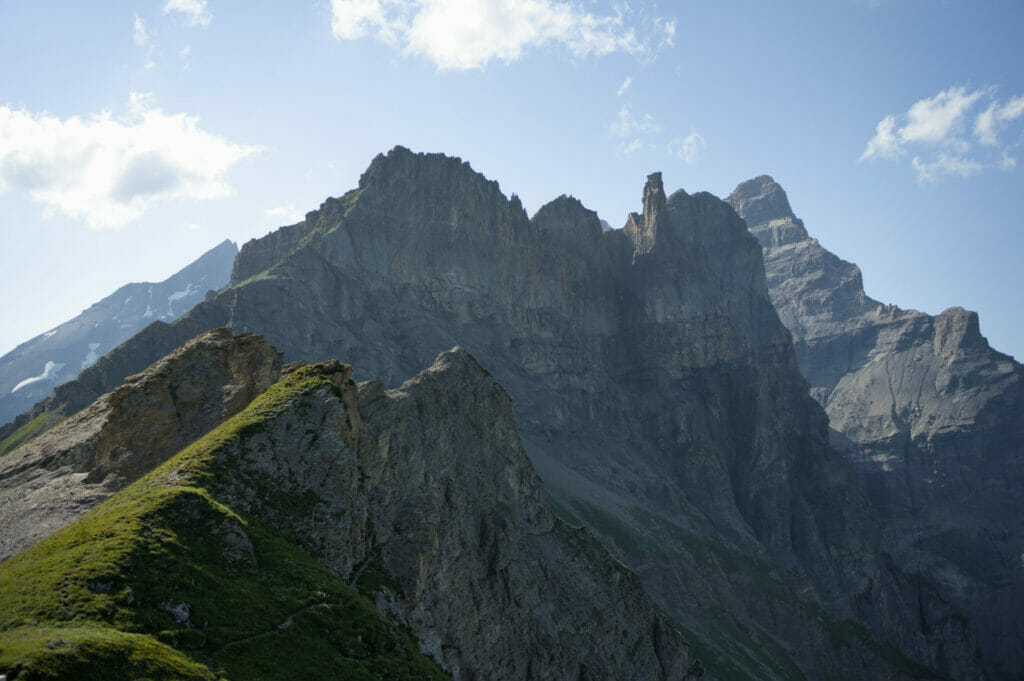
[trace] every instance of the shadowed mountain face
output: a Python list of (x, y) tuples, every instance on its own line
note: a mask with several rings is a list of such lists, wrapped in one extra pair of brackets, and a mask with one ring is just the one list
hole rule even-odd
[(860, 270), (824, 249), (793, 214), (783, 189), (768, 176), (741, 183), (728, 199), (763, 246), (769, 291), (781, 318), (792, 333), (800, 367), (811, 386), (811, 392), (828, 414), (835, 444), (853, 464), (885, 523), (884, 546), (895, 562), (909, 566), (973, 619), (986, 664), (993, 678), (1021, 678), (1024, 668), (1024, 515), (1021, 510), (1024, 463), (1024, 366), (991, 348), (980, 332), (977, 313), (952, 307), (936, 317), (880, 303), (865, 296)]
[[(564, 518), (590, 526), (640, 577), (659, 605), (702, 646), (699, 654), (718, 676), (756, 679), (937, 677), (874, 637), (895, 643), (919, 659), (965, 679), (980, 678), (971, 623), (941, 598), (942, 585), (923, 582), (882, 553), (882, 529), (848, 462), (829, 446), (827, 418), (808, 393), (788, 334), (771, 304), (759, 246), (731, 207), (709, 194), (665, 193), (659, 173), (650, 176), (642, 193), (643, 212), (631, 215), (623, 230), (605, 231), (596, 215), (568, 196), (557, 198), (528, 219), (519, 201), (457, 159), (396, 149), (373, 160), (354, 191), (325, 203), (302, 222), (245, 245), (236, 260), (230, 286), (173, 324), (153, 324), (37, 407), (34, 415), (74, 412), (190, 337), (217, 325), (264, 334), (289, 360), (340, 357), (392, 386), (452, 345), (466, 346), (512, 395), (525, 448)], [(841, 618), (858, 618), (869, 630)]]
[(55, 387), (75, 378), (80, 371), (154, 321), (173, 321), (200, 302), (208, 291), (219, 289), (228, 282), (233, 261), (238, 249), (234, 243), (226, 240), (169, 278), (159, 283), (135, 283), (127, 284), (72, 319), (22, 344), (0, 358), (0, 424), (6, 424), (52, 392)]
[[(385, 391), (379, 382), (353, 383), (349, 366), (335, 360), (313, 365), (302, 362), (281, 369), (279, 353), (259, 336), (216, 329), (197, 337), (47, 433), (0, 459), (0, 499), (6, 536), (45, 540), (0, 564), (0, 672), (21, 678), (374, 679), (442, 679), (440, 664), (452, 679), (700, 681), (705, 675), (683, 639), (647, 599), (637, 576), (613, 559), (585, 529), (570, 527), (553, 515), (518, 437), (511, 399), (465, 349), (451, 349), (395, 390)], [(22, 491), (49, 488), (36, 499), (3, 495), (13, 485)], [(48, 528), (16, 521), (32, 515)], [(55, 533), (56, 520), (79, 519)]]

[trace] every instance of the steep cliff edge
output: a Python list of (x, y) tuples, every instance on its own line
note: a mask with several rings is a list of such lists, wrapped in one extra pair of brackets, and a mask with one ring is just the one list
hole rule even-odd
[[(0, 564), (0, 670), (27, 679), (55, 671), (86, 676), (111, 669), (160, 678), (338, 678), (437, 679), (442, 673), (423, 653), (435, 659), (453, 679), (701, 679), (704, 673), (681, 638), (645, 598), (638, 577), (616, 561), (584, 530), (569, 527), (550, 514), (542, 487), (519, 442), (510, 397), (468, 353), (456, 348), (395, 390), (385, 391), (378, 382), (354, 384), (349, 366), (334, 361), (288, 365), (284, 377), (236, 415), (163, 463), (145, 459), (155, 469), (48, 539)], [(137, 416), (137, 434), (163, 428), (159, 416)], [(134, 380), (115, 392), (129, 399), (146, 388)]]
[[(838, 674), (851, 679), (938, 677), (872, 638), (878, 636), (902, 646), (932, 635), (923, 628), (937, 623), (960, 635), (959, 646), (935, 652), (926, 645), (909, 645), (917, 659), (977, 679), (972, 633), (953, 608), (923, 622), (901, 567), (880, 554), (881, 528), (846, 461), (828, 446), (827, 417), (809, 395), (787, 333), (769, 299), (759, 245), (730, 206), (708, 194), (666, 193), (659, 174), (650, 175), (643, 192), (643, 213), (632, 215), (625, 229), (604, 231), (597, 216), (571, 197), (559, 197), (528, 218), (519, 201), (457, 159), (398, 148), (374, 159), (354, 190), (325, 204), (276, 238), (249, 242), (240, 253), (231, 285), (172, 325), (153, 325), (36, 408), (36, 414), (80, 408), (149, 358), (214, 325), (263, 333), (290, 359), (345, 358), (391, 387), (455, 344), (469, 348), (513, 396), (523, 442), (548, 491), (568, 518), (590, 526), (623, 561), (635, 568), (660, 606), (705, 645), (721, 676), (754, 679), (796, 679)], [(871, 624), (872, 633), (842, 620), (848, 616)]]
[(1021, 678), (1024, 669), (1024, 517), (1020, 512), (1024, 465), (1024, 366), (991, 348), (981, 334), (977, 314), (953, 307), (936, 316), (879, 303), (865, 295), (860, 270), (821, 247), (793, 214), (784, 190), (767, 175), (740, 184), (728, 199), (763, 246), (770, 294), (781, 318), (792, 333), (798, 361), (816, 399), (827, 409), (834, 442), (856, 467), (885, 524), (885, 549), (896, 560), (938, 588), (953, 605), (971, 616), (991, 678)]
[(228, 328), (213, 330), (195, 338), (142, 372), (128, 377), (123, 385), (0, 459), (0, 555), (0, 562), (62, 527), (242, 409), (278, 379), (282, 357), (266, 340), (250, 334), (234, 336)]

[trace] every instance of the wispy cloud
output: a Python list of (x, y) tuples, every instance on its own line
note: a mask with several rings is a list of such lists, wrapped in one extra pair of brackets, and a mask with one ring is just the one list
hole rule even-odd
[(93, 229), (123, 226), (141, 216), (155, 203), (175, 199), (211, 199), (226, 196), (233, 192), (224, 177), (233, 165), (258, 151), (257, 147), (233, 143), (220, 136), (200, 129), (199, 118), (182, 113), (167, 114), (154, 105), (150, 96), (131, 93), (129, 116), (116, 119), (108, 110), (86, 118), (73, 117), (64, 119), (0, 105), (0, 191), (23, 191), (46, 208), (46, 213), (58, 212), (84, 221)]
[(626, 155), (631, 154), (643, 148), (643, 142), (638, 138), (634, 138), (624, 143), (620, 146), (620, 153)]
[(144, 20), (137, 14), (135, 13), (133, 27), (133, 41), (135, 45), (145, 50), (146, 54), (145, 68), (149, 70), (154, 68), (156, 64), (153, 57), (155, 49), (146, 25)]
[(663, 128), (652, 115), (646, 113), (639, 117), (634, 115), (629, 105), (622, 105), (615, 119), (609, 126), (609, 130), (615, 137), (619, 138), (618, 153), (624, 155), (631, 154), (646, 148), (661, 156), (670, 156), (691, 164), (696, 163), (700, 155), (707, 147), (707, 142), (701, 134), (692, 128), (689, 134), (684, 137), (676, 137), (666, 142)]
[[(908, 153), (913, 153), (911, 164), (920, 182), (933, 182), (946, 177), (971, 177), (986, 168), (1012, 169), (1017, 161), (1012, 155), (1013, 147), (1000, 147), (999, 133), (1024, 116), (1024, 96), (1018, 96), (1003, 104), (994, 98), (994, 87), (969, 91), (963, 87), (952, 87), (935, 95), (913, 103), (905, 113), (886, 116), (877, 124), (875, 134), (868, 142), (859, 160), (883, 159), (894, 160)], [(976, 146), (970, 136), (971, 131), (981, 149)], [(968, 125), (973, 115), (973, 126)]]
[(708, 147), (705, 138), (692, 128), (690, 134), (683, 138), (678, 138), (669, 143), (668, 150), (671, 155), (682, 160), (688, 164), (692, 164), (696, 162), (701, 152)]
[(187, 25), (194, 26), (207, 27), (210, 23), (212, 19), (212, 15), (208, 10), (206, 0), (168, 0), (163, 8), (163, 13), (168, 14), (173, 12), (181, 15)]
[(998, 137), (1000, 130), (1012, 122), (1024, 116), (1024, 96), (1019, 96), (1012, 99), (1003, 106), (998, 101), (994, 101), (982, 112), (975, 118), (974, 132), (979, 142), (986, 146), (998, 146), (999, 142)]
[(518, 60), (528, 49), (546, 45), (560, 45), (578, 57), (598, 56), (616, 52), (638, 55), (648, 54), (671, 43), (675, 32), (675, 20), (654, 19), (643, 36), (638, 34), (631, 11), (626, 4), (609, 15), (598, 15), (585, 10), (579, 4), (554, 0), (332, 0), (332, 34), (343, 41), (371, 36), (407, 54), (426, 57), (441, 69), (479, 69), (495, 59), (508, 63)]
[(619, 111), (617, 118), (610, 126), (612, 132), (619, 137), (627, 137), (639, 134), (656, 133), (662, 131), (651, 114), (645, 113), (639, 118), (635, 117), (628, 106), (622, 106)]
[(302, 212), (297, 207), (292, 204), (287, 204), (269, 208), (264, 211), (267, 216), (281, 219), (288, 224), (296, 223), (302, 220), (304, 216)]
[(617, 96), (622, 96), (630, 86), (632, 83), (632, 77), (627, 77), (621, 85), (616, 92)]
[(133, 40), (136, 45), (140, 47), (144, 47), (148, 45), (150, 41), (150, 38), (144, 21), (140, 18), (138, 14), (134, 14), (134, 19)]
[(875, 136), (869, 141), (865, 150), (860, 158), (861, 161), (875, 157), (894, 159), (903, 153), (899, 136), (896, 131), (897, 124), (895, 116), (889, 115), (884, 118), (877, 124)]
[(923, 182), (931, 182), (949, 176), (969, 177), (980, 172), (983, 168), (981, 163), (964, 157), (941, 152), (935, 160), (924, 162), (918, 157), (913, 158), (912, 165), (916, 172), (919, 180)]
[(661, 132), (661, 128), (650, 114), (643, 114), (640, 118), (635, 117), (628, 106), (624, 105), (620, 109), (616, 119), (610, 124), (609, 129), (613, 135), (620, 138), (619, 153), (628, 155), (640, 150), (645, 146), (644, 138), (648, 138)]

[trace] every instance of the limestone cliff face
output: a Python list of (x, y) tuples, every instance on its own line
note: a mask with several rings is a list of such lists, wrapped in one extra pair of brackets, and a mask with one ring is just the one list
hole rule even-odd
[[(767, 175), (740, 184), (728, 199), (763, 246), (770, 294), (782, 320), (793, 334), (798, 361), (815, 397), (827, 411), (835, 443), (856, 467), (886, 526), (884, 545), (895, 561), (914, 566), (913, 572), (951, 604), (969, 614), (981, 644), (985, 665), (993, 678), (1018, 678), (1024, 668), (1024, 568), (1019, 558), (1024, 547), (1024, 519), (1019, 510), (1024, 475), (1024, 366), (991, 348), (979, 331), (978, 314), (955, 307), (935, 316), (880, 303), (865, 296), (860, 269), (825, 250), (793, 214), (783, 189)], [(924, 599), (921, 610), (948, 611), (948, 604)]]
[[(513, 396), (525, 449), (563, 514), (589, 526), (640, 575), (660, 606), (704, 643), (723, 674), (758, 680), (826, 676), (840, 667), (848, 679), (899, 678), (932, 674), (873, 641), (869, 632), (841, 624), (839, 617), (859, 618), (888, 640), (928, 638), (903, 585), (906, 575), (880, 553), (881, 529), (847, 462), (828, 446), (827, 418), (809, 395), (789, 338), (770, 301), (758, 242), (730, 206), (708, 194), (666, 193), (658, 173), (647, 178), (642, 209), (622, 230), (604, 231), (598, 216), (570, 197), (559, 197), (528, 218), (519, 201), (457, 159), (396, 149), (373, 160), (355, 190), (322, 206), (276, 236), (244, 245), (230, 286), (180, 320), (127, 343), (36, 410), (65, 409), (115, 385), (119, 373), (211, 326), (261, 332), (292, 361), (343, 357), (391, 387), (455, 344), (467, 347)], [(911, 649), (919, 660), (953, 669), (948, 662), (920, 647)], [(964, 650), (973, 650), (970, 631), (962, 628)], [(944, 621), (957, 626), (953, 610)]]
[[(643, 681), (697, 681), (705, 675), (684, 640), (647, 599), (638, 576), (611, 557), (586, 529), (570, 527), (551, 514), (542, 485), (519, 440), (511, 397), (465, 350), (456, 348), (439, 356), (427, 369), (390, 391), (376, 381), (355, 385), (350, 366), (334, 360), (314, 365), (302, 361), (284, 367), (284, 377), (233, 419), (172, 458), (167, 450), (199, 435), (207, 423), (221, 421), (280, 373), (279, 356), (263, 338), (217, 330), (191, 341), (66, 422), (6, 456), (38, 474), (49, 465), (48, 481), (78, 490), (102, 475), (134, 479), (168, 460), (161, 469), (125, 491), (144, 504), (148, 492), (161, 488), (215, 505), (223, 517), (215, 524), (194, 511), (192, 524), (213, 529), (202, 545), (188, 545), (183, 531), (173, 549), (213, 558), (235, 574), (257, 576), (268, 558), (255, 550), (257, 526), (268, 526), (313, 554), (333, 574), (371, 593), (381, 614), (408, 626), (428, 653), (456, 680), (636, 679)], [(177, 614), (177, 629), (160, 634), (173, 640), (215, 615), (187, 597), (190, 580), (175, 577), (180, 589), (161, 596), (167, 605), (148, 604), (148, 594), (138, 590), (125, 605), (130, 608), (157, 607)], [(182, 650), (215, 670), (213, 659), (231, 644), (205, 648), (206, 636), (191, 636)], [(70, 492), (77, 512), (90, 509), (105, 494)], [(108, 576), (100, 588), (89, 582), (91, 593), (121, 592), (127, 586)], [(5, 532), (35, 541), (40, 533), (5, 522)], [(132, 523), (108, 531), (115, 541), (131, 541)], [(34, 482), (6, 476), (7, 489), (27, 490)], [(276, 627), (287, 628), (313, 606), (305, 606)], [(0, 568), (0, 583), (16, 588), (9, 575)], [(133, 560), (144, 570), (146, 558), (134, 553)], [(24, 558), (21, 554), (15, 574), (25, 573)], [(27, 626), (22, 618), (0, 627)], [(183, 426), (171, 428), (176, 413)], [(159, 451), (135, 451), (150, 444)], [(77, 542), (91, 541), (84, 530)]]
[(141, 373), (128, 377), (123, 385), (31, 441), (0, 458), (0, 560), (5, 559), (55, 531), (145, 473), (224, 420), (239, 412), (278, 379), (282, 357), (264, 339), (248, 334), (234, 336), (229, 329), (215, 329), (188, 342)]

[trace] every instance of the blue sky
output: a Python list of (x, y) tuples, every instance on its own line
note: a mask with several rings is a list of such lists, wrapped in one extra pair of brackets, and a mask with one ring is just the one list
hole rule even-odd
[(295, 221), (323, 200), (353, 187), (373, 155), (397, 145), (461, 156), (533, 211), (561, 193), (573, 194), (617, 228), (637, 209), (646, 174), (663, 170), (667, 189), (706, 190), (724, 197), (742, 180), (769, 173), (786, 188), (796, 213), (824, 246), (861, 267), (869, 296), (935, 314), (954, 304), (980, 311), (982, 331), (996, 348), (1024, 359), (1024, 1), (833, 0), (787, 3), (517, 0), (322, 0), (306, 3), (158, 0), (151, 2), (0, 2), (0, 263), (0, 353), (67, 319), (126, 282), (163, 279), (226, 237), (241, 242)]

